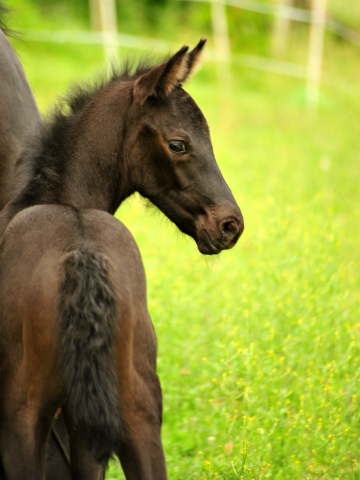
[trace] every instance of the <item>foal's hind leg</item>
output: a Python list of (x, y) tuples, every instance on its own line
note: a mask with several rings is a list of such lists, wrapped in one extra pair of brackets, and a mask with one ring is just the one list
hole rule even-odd
[(120, 461), (127, 480), (167, 480), (165, 459), (161, 441), (162, 405), (162, 395), (160, 383), (156, 370), (157, 341), (154, 330), (146, 305), (144, 292), (142, 297), (137, 298), (135, 319), (127, 312), (119, 320), (119, 325), (116, 352), (117, 364), (118, 386), (123, 435), (119, 440), (119, 446), (116, 453)]
[(40, 367), (33, 369), (29, 359), (30, 355), (24, 357), (28, 362), (19, 363), (13, 362), (6, 375), (2, 377), (0, 401), (0, 454), (7, 480), (45, 480), (46, 443), (55, 412), (61, 397), (58, 392), (56, 375), (51, 374), (51, 380), (46, 383), (42, 379)]
[(165, 459), (161, 439), (162, 401), (160, 383), (154, 370), (150, 369), (146, 378), (133, 374), (133, 383), (130, 389), (131, 395), (122, 395), (121, 402), (122, 418), (124, 431), (120, 446), (116, 453), (119, 458), (127, 480), (167, 480)]
[(63, 409), (64, 416), (68, 432), (69, 432), (70, 450), (70, 462), (71, 478), (75, 480), (105, 480), (105, 464), (97, 462), (93, 456), (86, 447), (81, 437), (78, 432), (74, 427), (71, 418), (67, 413), (65, 409)]
[(134, 430), (127, 433), (127, 438), (123, 441), (117, 454), (120, 460), (125, 476), (127, 480), (166, 480), (167, 478), (165, 461), (163, 449), (161, 443), (159, 426), (153, 425), (149, 422), (145, 420), (138, 420), (133, 423)]
[(19, 416), (19, 412), (14, 412), (2, 419), (0, 437), (0, 448), (1, 456), (7, 480), (45, 480), (45, 448), (47, 433), (51, 423), (51, 418), (48, 423), (45, 421), (39, 422), (35, 412), (25, 408)]

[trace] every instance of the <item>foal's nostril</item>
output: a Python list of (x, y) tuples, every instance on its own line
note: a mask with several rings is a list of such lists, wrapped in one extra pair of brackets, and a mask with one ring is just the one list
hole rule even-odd
[(236, 237), (239, 233), (239, 227), (238, 223), (233, 220), (229, 220), (231, 221), (226, 221), (222, 223), (221, 228), (221, 230), (226, 237), (230, 240), (231, 240)]
[(224, 232), (224, 233), (228, 234), (232, 234), (236, 228), (235, 222), (233, 221), (227, 221), (229, 222), (225, 222), (222, 227)]

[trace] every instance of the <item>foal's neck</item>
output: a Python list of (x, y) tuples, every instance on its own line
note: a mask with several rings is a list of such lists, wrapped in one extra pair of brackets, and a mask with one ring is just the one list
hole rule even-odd
[(126, 133), (126, 116), (129, 105), (129, 95), (126, 95), (126, 89), (120, 83), (108, 87), (101, 91), (79, 112), (72, 113), (69, 117), (59, 113), (42, 142), (37, 156), (34, 160), (32, 176), (25, 187), (15, 201), (24, 208), (28, 206), (43, 203), (71, 205), (76, 208), (90, 208), (103, 210), (113, 214), (123, 200), (133, 192), (130, 179), (130, 172), (125, 163), (124, 140)]
[(11, 220), (19, 211), (32, 206), (42, 204), (55, 204), (66, 205), (78, 208), (89, 208), (102, 210), (114, 214), (121, 202), (135, 191), (132, 179), (133, 174), (127, 159), (125, 144), (126, 135), (132, 130), (127, 128), (127, 118), (131, 100), (128, 85), (119, 83), (104, 88), (79, 111), (73, 112), (69, 115), (57, 114), (53, 122), (34, 148), (29, 150), (19, 162), (17, 192), (14, 199), (0, 212), (0, 238)]
[(79, 115), (70, 127), (68, 134), (68, 141), (71, 146), (70, 157), (65, 159), (67, 167), (62, 181), (63, 185), (60, 203), (70, 204), (77, 208), (91, 208), (103, 210), (113, 214), (124, 199), (133, 193), (130, 177), (131, 173), (126, 163), (126, 153), (124, 149), (126, 134), (126, 119), (129, 106), (129, 97), (124, 86), (120, 83), (110, 87), (99, 93)]

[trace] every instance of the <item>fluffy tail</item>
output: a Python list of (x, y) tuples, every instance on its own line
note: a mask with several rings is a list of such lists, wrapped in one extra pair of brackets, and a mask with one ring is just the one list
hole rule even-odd
[(121, 425), (117, 376), (115, 359), (116, 319), (116, 305), (114, 293), (109, 282), (107, 261), (100, 255), (83, 250), (70, 252), (64, 263), (63, 277), (60, 285), (59, 328), (60, 339), (59, 348), (59, 366), (67, 396), (67, 405), (72, 415), (76, 427), (84, 438), (89, 448), (99, 460), (108, 459), (119, 442), (121, 434)]

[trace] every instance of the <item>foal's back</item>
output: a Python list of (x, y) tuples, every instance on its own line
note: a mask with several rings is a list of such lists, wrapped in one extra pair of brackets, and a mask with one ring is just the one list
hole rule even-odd
[[(78, 210), (71, 207), (58, 205), (40, 205), (23, 210), (17, 214), (7, 227), (0, 244), (0, 290), (2, 294), (0, 298), (0, 346), (6, 343), (3, 335), (8, 328), (13, 332), (28, 321), (36, 343), (43, 335), (35, 335), (42, 329), (46, 332), (57, 327), (57, 311), (65, 260), (72, 254), (85, 251), (98, 254), (107, 260), (109, 265), (109, 279), (117, 295), (124, 303), (135, 287), (137, 292), (142, 293), (141, 301), (146, 301), (145, 280), (141, 257), (132, 235), (122, 223), (109, 214), (96, 210)], [(50, 343), (55, 343), (58, 335), (54, 330), (46, 340)], [(12, 316), (12, 322), (7, 321)]]

